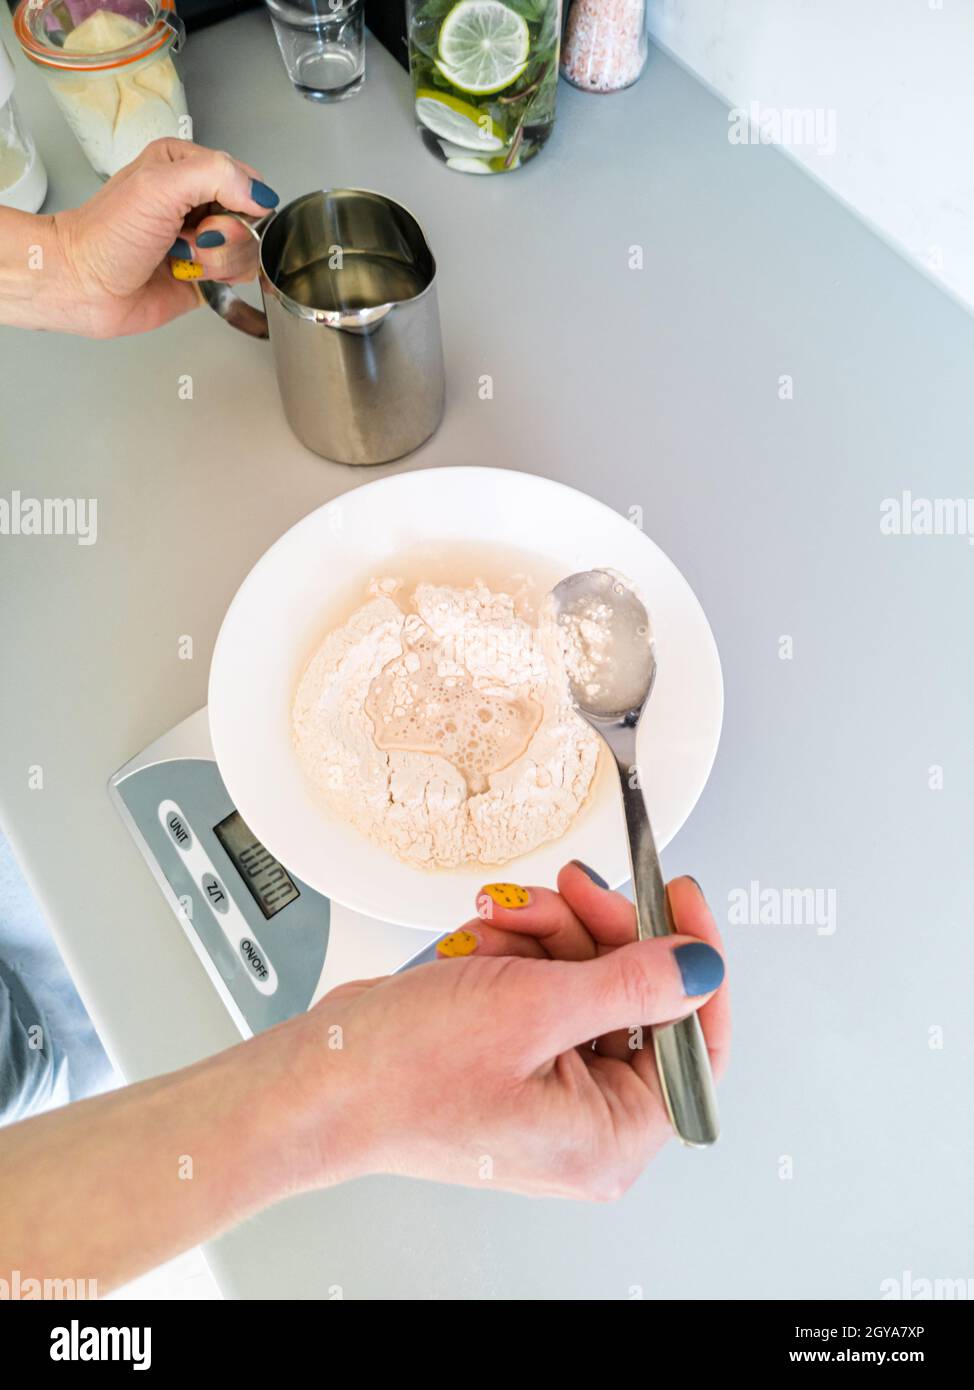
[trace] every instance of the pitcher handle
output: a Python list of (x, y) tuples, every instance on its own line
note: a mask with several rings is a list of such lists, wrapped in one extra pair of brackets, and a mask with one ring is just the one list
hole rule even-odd
[[(197, 285), (208, 306), (233, 327), (251, 336), (265, 340), (269, 337), (267, 317), (263, 311), (251, 305), (237, 295), (232, 286), (220, 281), (198, 280)], [(247, 229), (259, 244), (264, 228), (273, 216), (273, 212), (257, 217), (224, 210), (221, 215), (232, 217)]]

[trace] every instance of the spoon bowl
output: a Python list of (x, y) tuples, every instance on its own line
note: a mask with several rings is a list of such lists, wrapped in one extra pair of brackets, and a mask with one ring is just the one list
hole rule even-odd
[(552, 594), (559, 622), (568, 634), (569, 648), (574, 650), (575, 659), (568, 662), (568, 675), (575, 707), (589, 720), (615, 720), (640, 711), (650, 696), (656, 673), (656, 659), (650, 620), (646, 608), (635, 589), (621, 576), (606, 568), (579, 572), (559, 582)]

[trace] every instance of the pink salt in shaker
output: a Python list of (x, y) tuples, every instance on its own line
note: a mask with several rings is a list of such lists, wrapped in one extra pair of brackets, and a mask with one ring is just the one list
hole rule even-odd
[(585, 91), (607, 93), (621, 90), (633, 84), (641, 74), (647, 58), (646, 0), (573, 0), (568, 16), (561, 51), (561, 73), (573, 85)]

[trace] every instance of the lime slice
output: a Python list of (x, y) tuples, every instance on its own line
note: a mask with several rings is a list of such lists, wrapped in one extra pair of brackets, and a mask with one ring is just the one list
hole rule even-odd
[(454, 87), (466, 93), (484, 95), (501, 91), (515, 82), (528, 64), (530, 37), (526, 20), (499, 0), (460, 0), (446, 16), (439, 31), (437, 66)]
[(504, 156), (498, 155), (486, 160), (479, 160), (471, 156), (462, 157), (458, 155), (451, 155), (446, 158), (446, 163), (448, 167), (460, 172), (476, 174), (495, 174), (520, 167), (520, 161), (517, 157), (512, 165), (508, 165)]
[(415, 107), (418, 119), (436, 135), (456, 145), (486, 153), (502, 149), (506, 142), (505, 132), (488, 114), (450, 94), (422, 88), (417, 93)]
[(471, 156), (465, 157), (454, 156), (447, 158), (446, 163), (448, 167), (456, 171), (470, 174), (481, 175), (491, 174), (493, 171), (486, 162), (477, 159)]

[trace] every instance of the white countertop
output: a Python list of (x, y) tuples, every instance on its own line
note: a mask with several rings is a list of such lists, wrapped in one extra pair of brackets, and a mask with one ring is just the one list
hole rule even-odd
[[(83, 548), (67, 537), (0, 537), (0, 817), (46, 909), (68, 964), (114, 1058), (130, 1080), (178, 1067), (235, 1041), (235, 1030), (108, 799), (105, 779), (134, 753), (204, 703), (211, 646), (227, 603), (256, 558), (288, 525), (330, 497), (389, 471), (463, 463), (525, 468), (584, 488), (624, 513), (642, 507), (645, 528), (684, 571), (706, 609), (722, 652), (727, 703), (722, 749), (702, 802), (665, 857), (669, 875), (690, 870), (703, 884), (727, 933), (737, 1025), (736, 1059), (722, 1091), (723, 1140), (712, 1153), (668, 1149), (620, 1204), (597, 1208), (378, 1178), (292, 1202), (259, 1216), (209, 1249), (228, 1296), (463, 1297), (877, 1297), (883, 1278), (969, 1274), (956, 1199), (968, 1165), (971, 946), (972, 660), (966, 625), (974, 551), (964, 538), (882, 536), (879, 504), (907, 487), (922, 496), (967, 496), (970, 487), (972, 320), (776, 152), (728, 146), (722, 106), (657, 51), (637, 87), (609, 99), (561, 88), (555, 137), (533, 165), (508, 177), (475, 180), (444, 169), (425, 152), (412, 127), (406, 75), (374, 44), (362, 95), (322, 110), (291, 93), (265, 14), (258, 11), (190, 37), (183, 64), (199, 139), (245, 157), (285, 199), (320, 184), (378, 187), (416, 212), (437, 255), (448, 378), (447, 418), (432, 442), (400, 464), (362, 471), (324, 462), (297, 444), (282, 418), (269, 350), (202, 311), (144, 339), (100, 343), (0, 330), (0, 495), (98, 497), (98, 544)], [(51, 208), (75, 203), (97, 187), (38, 76), (20, 62), (20, 102), (52, 173)], [(726, 925), (731, 892), (751, 884), (836, 891), (835, 934), (808, 927)], [(478, 377), (494, 376), (494, 400), (478, 400)], [(932, 764), (944, 767), (944, 790), (927, 788)], [(43, 766), (43, 790), (28, 787), (28, 766)], [(778, 399), (781, 375), (793, 376), (794, 400)], [(644, 247), (644, 270), (627, 268), (635, 244)], [(188, 633), (196, 656), (180, 661), (177, 644)], [(794, 659), (779, 659), (781, 636), (793, 637)], [(188, 372), (194, 399), (177, 394)]]

